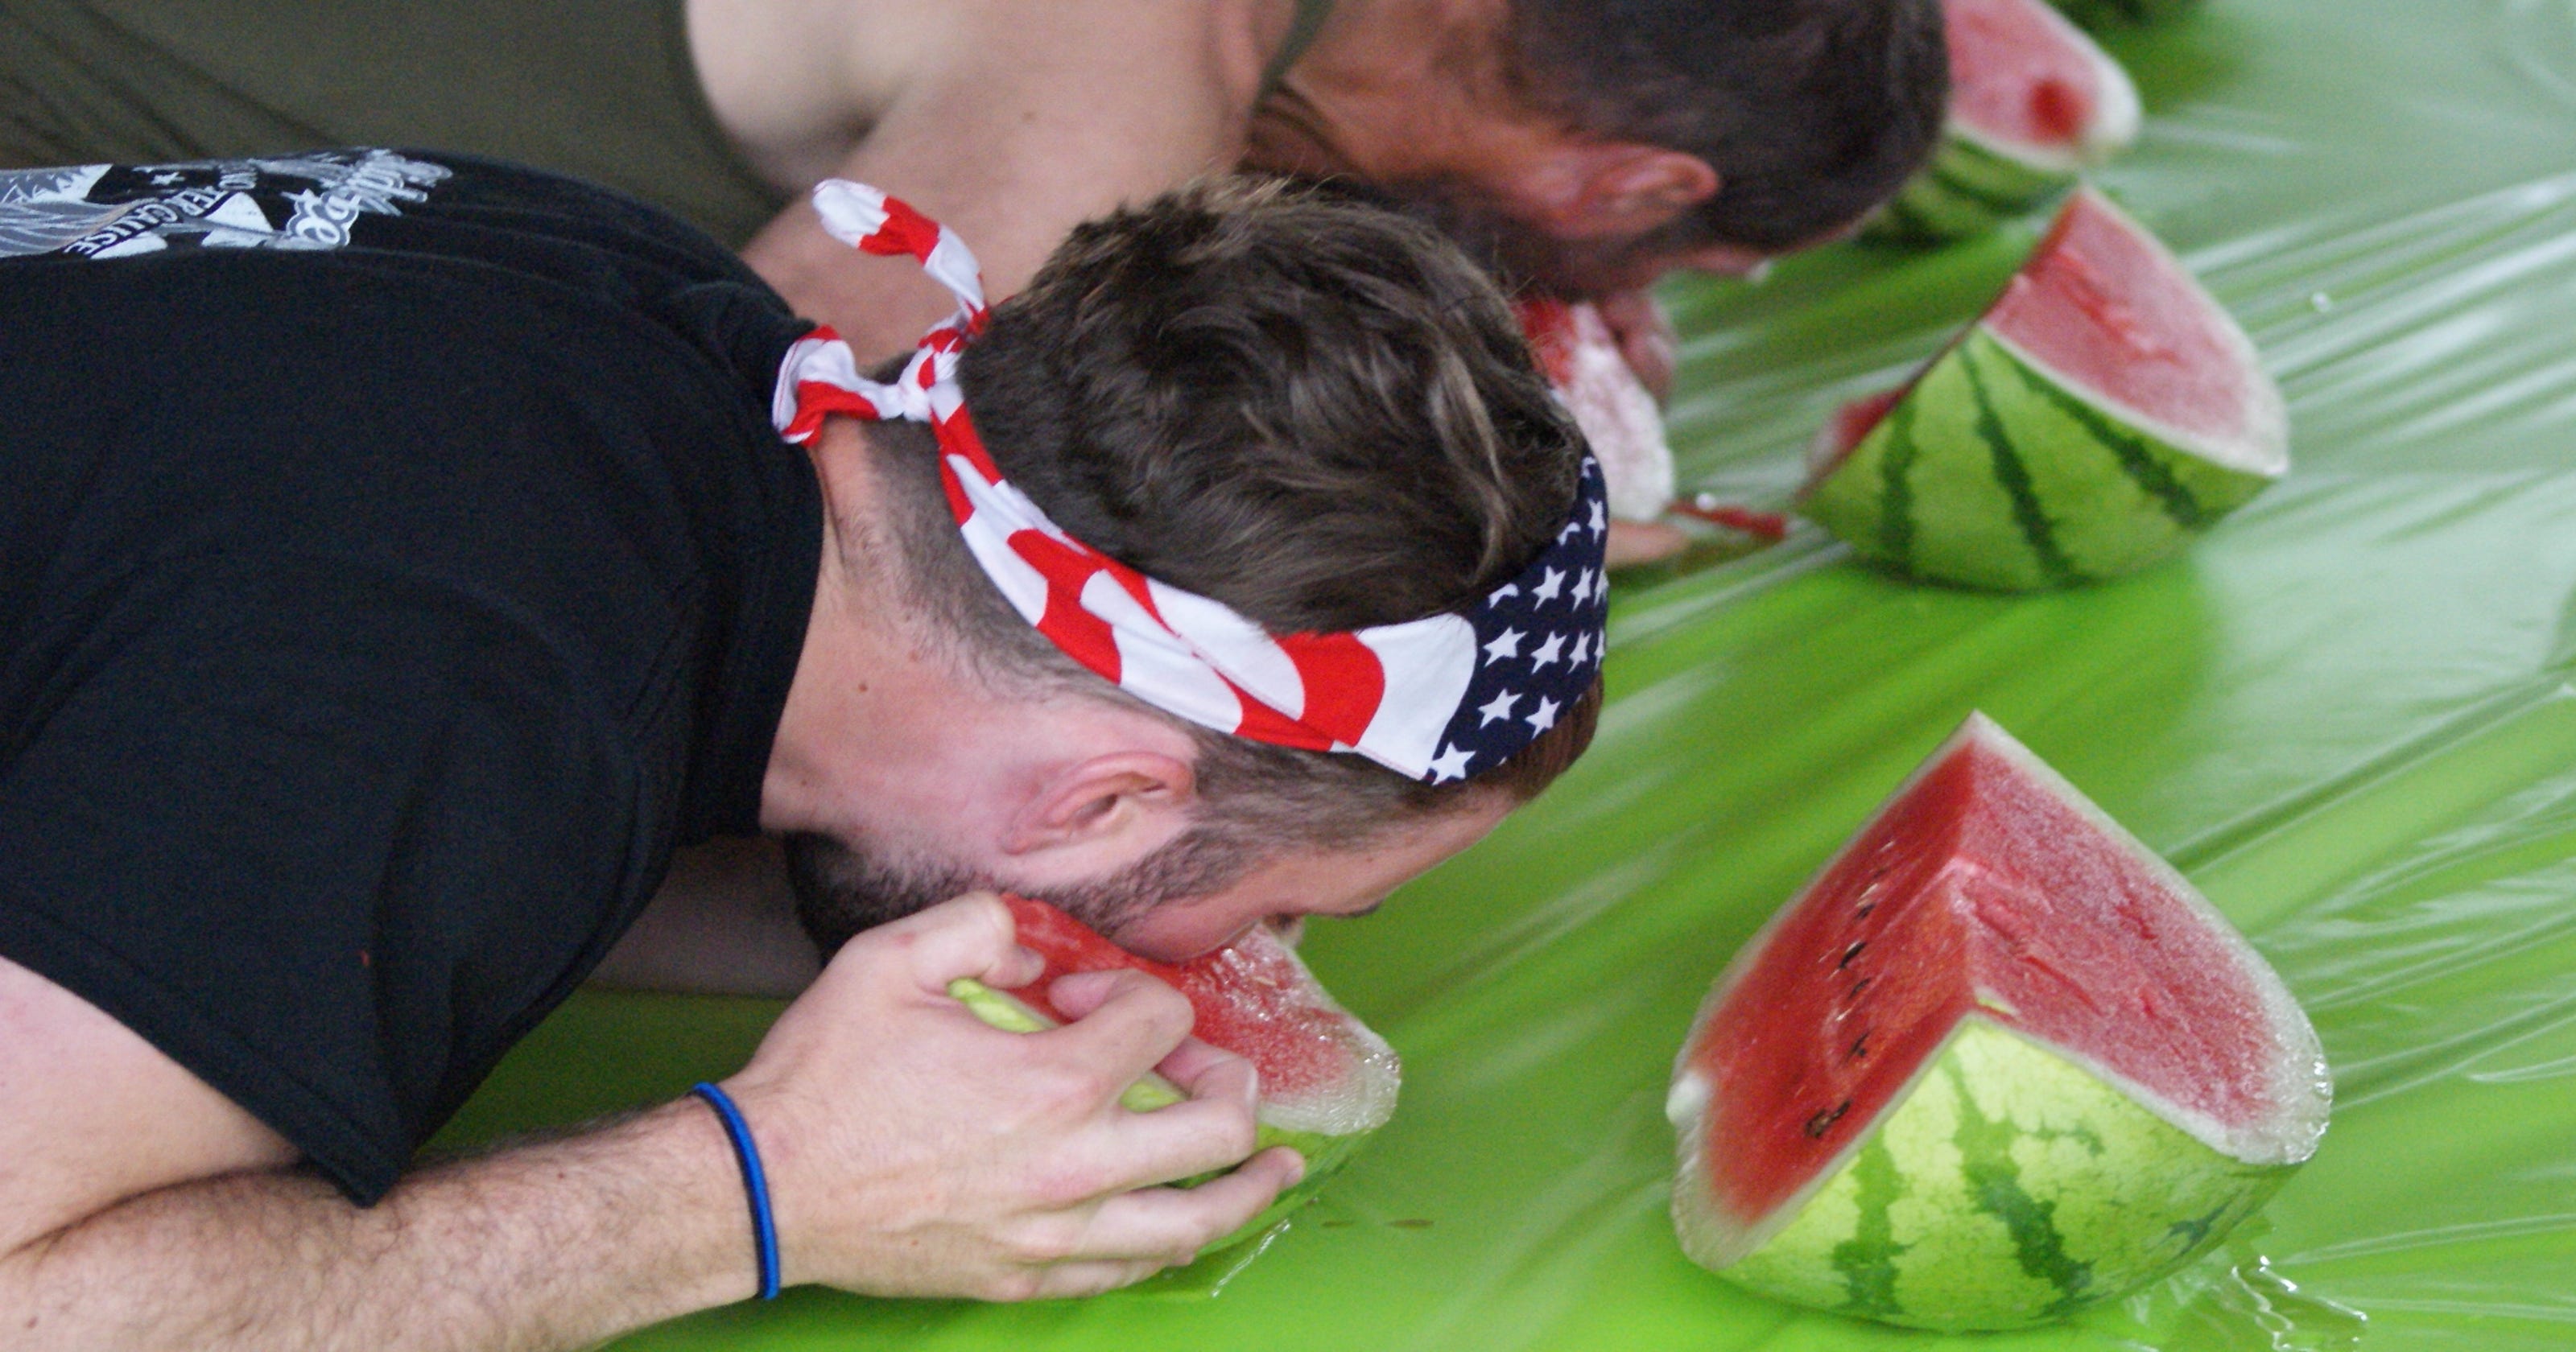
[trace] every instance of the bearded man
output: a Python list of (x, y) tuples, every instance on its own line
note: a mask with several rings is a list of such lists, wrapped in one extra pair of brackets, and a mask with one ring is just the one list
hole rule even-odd
[(880, 184), (974, 238), (996, 296), (1015, 292), (1076, 222), (1235, 166), (1356, 182), (1413, 205), (1521, 283), (1605, 304), (1650, 386), (1670, 376), (1670, 333), (1636, 289), (1673, 268), (1736, 272), (1840, 233), (1893, 193), (1930, 152), (1941, 118), (1947, 71), (1937, 0), (649, 0), (379, 0), (360, 6), (309, 0), (6, 0), (0, 9), (0, 166), (272, 155), (327, 144), (415, 144), (517, 160), (615, 186), (695, 222), (734, 248), (800, 311), (835, 325), (863, 355), (898, 352), (947, 308), (935, 287), (849, 264), (803, 197), (832, 175)]
[[(1252, 1153), (1255, 1081), (1245, 1062), (1190, 1041), (1187, 1001), (1136, 973), (1066, 978), (1051, 996), (1075, 1021), (1028, 1037), (986, 1028), (945, 992), (961, 976), (1008, 988), (1036, 977), (993, 888), (1055, 899), (1138, 952), (1177, 960), (1304, 914), (1354, 914), (1487, 831), (1581, 754), (1600, 700), (1603, 488), (1488, 280), (1425, 228), (1339, 199), (1208, 187), (1081, 227), (1021, 294), (988, 311), (963, 242), (873, 189), (824, 184), (816, 217), (846, 247), (918, 261), (959, 306), (900, 369), (874, 371), (697, 231), (591, 186), (438, 152), (382, 150), (5, 175), (0, 294), (13, 349), (0, 378), (0, 1146), (0, 1299), (12, 1348), (567, 1347), (785, 1284), (997, 1298), (1087, 1293), (1141, 1278), (1243, 1224), (1299, 1172), (1293, 1152)], [(504, 1053), (620, 944), (684, 845), (758, 831), (792, 842), (819, 971), (736, 1075), (618, 1122), (440, 1164), (413, 1155)], [(1190, 1100), (1138, 1115), (1119, 1092), (1154, 1067)]]

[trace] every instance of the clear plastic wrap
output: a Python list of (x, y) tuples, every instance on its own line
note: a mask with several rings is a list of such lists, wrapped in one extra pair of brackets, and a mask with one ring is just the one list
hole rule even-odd
[[(2193, 879), (2272, 961), (2315, 1019), (2338, 1075), (2336, 1119), (2318, 1156), (2227, 1249), (2140, 1296), (2049, 1330), (1957, 1340), (1987, 1348), (2170, 1352), (2516, 1351), (2576, 1347), (2576, 412), (2576, 9), (2563, 0), (2218, 0), (2165, 26), (2107, 33), (2147, 99), (2143, 140), (2099, 180), (2180, 252), (2253, 334), (2292, 405), (2294, 473), (2173, 563), (2087, 591), (2005, 598), (1907, 584), (1863, 568), (1810, 527), (1770, 550), (1620, 585), (1607, 710), (1594, 754), (1546, 798), (1363, 924), (1316, 925), (1305, 955), (1338, 996), (1394, 1042), (1410, 1072), (1396, 1121), (1267, 1251), (1150, 1294), (1011, 1308), (800, 1293), (647, 1331), (621, 1348), (1474, 1349), (1869, 1350), (1945, 1342), (1766, 1303), (1687, 1263), (1665, 1219), (1673, 1147), (1661, 1112), (1673, 1050), (1726, 958), (1971, 706), (1986, 710)], [(1787, 501), (1806, 441), (1838, 402), (1892, 384), (1984, 305), (2035, 236), (2027, 229), (1924, 254), (1849, 245), (1788, 264), (1764, 284), (1680, 283), (1669, 294), (1687, 340), (1672, 428), (1683, 488), (1766, 507)], [(770, 1011), (757, 1005), (586, 994), (536, 1034), (457, 1124), (469, 1138), (667, 1095), (738, 1064)]]

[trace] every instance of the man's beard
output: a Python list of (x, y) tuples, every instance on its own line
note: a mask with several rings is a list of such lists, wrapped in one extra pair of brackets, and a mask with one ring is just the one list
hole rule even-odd
[(1558, 239), (1511, 215), (1474, 185), (1455, 178), (1431, 177), (1374, 184), (1359, 194), (1438, 230), (1493, 276), (1507, 295), (1534, 289), (1577, 301), (1641, 286), (1653, 279), (1636, 275), (1636, 249), (1627, 242), (1608, 245)]
[(1238, 880), (1258, 859), (1247, 840), (1195, 826), (1145, 858), (1101, 879), (1035, 890), (962, 865), (815, 833), (791, 833), (782, 840), (800, 922), (826, 959), (856, 933), (906, 916), (962, 894), (976, 891), (1017, 892), (1056, 905), (1097, 932), (1114, 939), (1117, 931), (1149, 910), (1214, 894)]

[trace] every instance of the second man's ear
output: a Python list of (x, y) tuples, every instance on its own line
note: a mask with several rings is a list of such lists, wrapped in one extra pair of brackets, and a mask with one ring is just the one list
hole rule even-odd
[(1644, 234), (1669, 224), (1717, 192), (1721, 179), (1706, 161), (1689, 154), (1634, 142), (1599, 142), (1570, 145), (1561, 150), (1535, 195), (1536, 224), (1557, 238), (1571, 240), (1618, 238)]

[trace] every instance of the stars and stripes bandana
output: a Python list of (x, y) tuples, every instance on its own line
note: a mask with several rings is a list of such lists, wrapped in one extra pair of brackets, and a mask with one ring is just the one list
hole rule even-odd
[(850, 348), (829, 327), (819, 327), (789, 348), (772, 401), (774, 421), (787, 440), (810, 445), (829, 416), (926, 422), (938, 438), (946, 496), (972, 555), (1018, 612), (1075, 661), (1154, 707), (1219, 731), (1291, 748), (1356, 754), (1433, 785), (1467, 779), (1495, 767), (1547, 731), (1596, 680), (1604, 654), (1606, 490), (1598, 465), (1587, 454), (1572, 517), (1535, 562), (1466, 611), (1348, 632), (1274, 634), (1217, 601), (1153, 580), (1071, 537), (1002, 475), (975, 432), (955, 376), (961, 351), (988, 321), (978, 266), (963, 241), (903, 202), (865, 185), (831, 179), (816, 188), (813, 201), (829, 233), (867, 254), (910, 256), (957, 298), (959, 310), (927, 333), (898, 378), (883, 384), (864, 377)]

